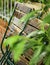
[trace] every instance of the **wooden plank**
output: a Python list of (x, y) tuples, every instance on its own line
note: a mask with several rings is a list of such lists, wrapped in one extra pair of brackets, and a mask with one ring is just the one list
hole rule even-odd
[(21, 60), (27, 64), (30, 62), (25, 58), (24, 54), (23, 56), (20, 57)]
[(15, 10), (14, 16), (20, 19), (22, 17), (24, 16), (22, 15), (26, 14), (18, 10)]
[[(30, 27), (34, 27), (38, 29), (39, 29), (39, 27), (40, 23), (41, 23), (39, 19), (35, 18), (36, 19), (31, 18), (33, 19), (29, 20), (28, 25), (32, 26)], [(13, 23), (14, 24), (20, 28), (21, 29), (24, 27), (25, 23), (23, 22), (24, 23), (19, 23), (19, 19), (15, 17)]]
[(39, 27), (41, 23), (41, 21), (40, 20), (36, 18), (35, 19), (31, 18), (33, 19), (29, 20), (28, 24), (31, 25), (33, 26), (31, 27), (34, 27), (38, 29), (41, 29)]
[(39, 10), (43, 7), (42, 6), (44, 7), (45, 5), (40, 3), (34, 2), (30, 3), (25, 3), (25, 5), (33, 10)]
[(7, 27), (8, 23), (7, 22), (0, 18), (0, 25), (4, 27), (5, 29)]
[[(25, 65), (29, 65), (29, 61), (30, 61), (32, 54), (33, 56), (33, 51), (34, 50), (30, 49), (28, 51), (23, 54), (20, 58), (20, 59), (21, 60), (16, 63), (20, 65), (20, 63), (25, 63), (24, 64)], [(22, 64), (21, 64), (21, 65), (22, 65)]]
[[(31, 33), (33, 31), (40, 29), (40, 27), (39, 27), (41, 22), (40, 21), (40, 20), (36, 18), (35, 19), (31, 18), (33, 19), (29, 20), (28, 25), (27, 23), (25, 30), (23, 31), (27, 34)], [(13, 24), (17, 26), (18, 28), (22, 30), (25, 24), (26, 23), (21, 23), (17, 22), (20, 20), (18, 18), (14, 18)], [(18, 33), (20, 32), (19, 30)]]
[(1, 42), (5, 32), (5, 28), (0, 25), (0, 44)]
[(33, 50), (31, 48), (26, 51), (29, 55), (33, 55)]
[[(21, 29), (17, 26), (12, 23), (9, 27), (10, 31), (14, 32), (12, 34), (12, 35), (16, 35), (20, 33), (21, 31)], [(26, 33), (24, 32), (21, 34), (26, 36)]]
[(31, 8), (26, 6), (25, 3), (21, 3), (17, 2), (16, 1), (17, 9), (25, 13), (29, 13), (29, 12), (33, 10)]
[(30, 49), (25, 52), (27, 53), (24, 53), (25, 59), (26, 57), (29, 61), (30, 60), (33, 54), (33, 50), (31, 49)]
[(20, 61), (15, 64), (17, 65), (28, 65), (26, 63), (21, 60)]
[(34, 2), (32, 3), (22, 3), (16, 2), (17, 8), (19, 10), (25, 13), (27, 13), (33, 10), (40, 10), (42, 8), (42, 4), (44, 8), (45, 5), (43, 4)]
[(13, 24), (11, 22), (11, 25), (9, 27), (10, 31), (14, 32), (13, 33), (13, 35), (18, 34), (21, 30)]
[(14, 18), (12, 22), (12, 23), (22, 30), (24, 26), (24, 23), (19, 23), (19, 19), (15, 17)]
[(28, 34), (29, 34), (34, 31), (37, 30), (37, 29), (28, 25), (27, 25), (24, 31), (25, 32)]

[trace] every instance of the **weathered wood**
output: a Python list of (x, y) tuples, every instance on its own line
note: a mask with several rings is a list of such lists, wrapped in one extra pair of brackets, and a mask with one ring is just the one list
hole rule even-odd
[[(6, 28), (8, 24), (7, 22), (2, 19), (0, 19), (0, 44), (2, 40), (6, 30)], [(12, 34), (12, 33), (9, 28), (5, 37), (11, 36)]]
[[(10, 31), (12, 31), (12, 35), (16, 35), (20, 33), (21, 31), (21, 28), (20, 28), (12, 23), (9, 27)], [(26, 36), (26, 33), (24, 32), (22, 32), (23, 33), (21, 34)]]
[(40, 29), (39, 26), (41, 23), (42, 22), (38, 19), (37, 18), (29, 20), (28, 24), (31, 25), (33, 26), (31, 27), (34, 27), (38, 29)]
[(24, 54), (23, 56), (20, 57), (20, 61), (21, 60), (27, 64), (30, 62), (25, 58)]
[(22, 3), (16, 2), (17, 8), (19, 10), (25, 13), (27, 13), (33, 10), (39, 10), (43, 7), (42, 6), (44, 7), (46, 5), (39, 3), (34, 2), (32, 3)]
[[(38, 29), (40, 29), (39, 24), (40, 26), (40, 22), (41, 23), (39, 19), (35, 18), (34, 20), (32, 17), (31, 21), (30, 19), (24, 31), (26, 34), (30, 34), (29, 33)], [(17, 22), (20, 20), (18, 18), (15, 18), (14, 22), (13, 20), (13, 24), (17, 25), (16, 26), (22, 30), (25, 24), (26, 23), (21, 23)]]
[(45, 7), (45, 4), (40, 3), (36, 2), (31, 2), (33, 3), (27, 3), (24, 5), (28, 6), (28, 7), (33, 9), (34, 10), (39, 10), (43, 8), (41, 7)]
[(3, 36), (5, 32), (5, 28), (1, 26), (0, 27), (0, 43), (1, 43)]
[(0, 25), (4, 27), (5, 29), (7, 27), (8, 23), (4, 21), (4, 20), (0, 18)]
[(14, 16), (20, 19), (25, 13), (22, 12), (18, 10), (15, 10)]
[(24, 53), (25, 58), (28, 58), (26, 59), (30, 61), (30, 60), (33, 54), (33, 50), (31, 49), (30, 49), (25, 52), (27, 53)]
[(21, 3), (17, 2), (16, 1), (17, 9), (25, 13), (27, 13), (31, 11), (32, 9), (31, 8), (26, 6), (25, 3)]
[(21, 60), (19, 62), (18, 61), (16, 65), (28, 65), (26, 63)]
[(27, 25), (24, 31), (25, 32), (28, 34), (29, 34), (34, 31), (37, 30), (37, 29), (28, 25)]

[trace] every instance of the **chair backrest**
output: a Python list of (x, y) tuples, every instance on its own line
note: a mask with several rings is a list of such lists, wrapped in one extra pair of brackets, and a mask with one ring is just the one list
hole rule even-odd
[(12, 14), (14, 8), (15, 0), (14, 1), (13, 3), (13, 0), (0, 0), (0, 17), (5, 18), (8, 20)]

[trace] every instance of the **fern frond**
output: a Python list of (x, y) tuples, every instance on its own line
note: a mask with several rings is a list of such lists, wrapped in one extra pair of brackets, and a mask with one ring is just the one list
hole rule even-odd
[(13, 52), (14, 56), (13, 54), (14, 61), (16, 61), (20, 60), (20, 57), (24, 50), (24, 48), (26, 41), (24, 40), (20, 42), (13, 48)]
[(30, 61), (30, 65), (37, 65), (37, 64), (39, 61), (40, 55), (42, 51), (43, 47), (43, 46), (44, 45), (40, 46), (39, 47), (35, 52), (31, 60)]

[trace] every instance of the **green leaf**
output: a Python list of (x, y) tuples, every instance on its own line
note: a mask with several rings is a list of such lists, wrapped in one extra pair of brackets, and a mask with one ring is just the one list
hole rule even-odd
[(39, 61), (40, 55), (42, 51), (43, 47), (43, 46), (44, 45), (40, 46), (39, 47), (35, 52), (31, 60), (30, 61), (30, 65), (37, 65), (37, 64)]
[(49, 23), (50, 25), (50, 12), (47, 14), (46, 15), (43, 19), (44, 23)]
[(47, 12), (50, 7), (50, 3), (46, 3), (44, 9), (45, 12)]
[(34, 31), (27, 35), (28, 38), (33, 37), (35, 37), (37, 35), (38, 31)]
[(8, 46), (13, 47), (14, 44), (18, 42), (18, 41), (22, 39), (22, 37), (17, 35), (16, 36), (12, 36), (7, 38), (4, 42), (4, 44), (5, 46), (10, 45)]
[(20, 19), (19, 23), (27, 22), (30, 18), (34, 16), (36, 12), (34, 11), (31, 12), (25, 15)]
[(25, 51), (26, 51), (31, 48), (39, 44), (38, 43), (35, 39), (29, 39), (26, 44), (25, 47)]
[(50, 65), (50, 53), (47, 53), (49, 54), (45, 57), (44, 62), (45, 65)]
[(44, 31), (38, 30), (36, 31), (34, 31), (27, 35), (28, 38), (39, 36), (45, 33)]
[(50, 42), (50, 24), (46, 32), (48, 34), (46, 34)]
[(23, 40), (17, 44), (13, 49), (13, 51), (14, 57), (13, 55), (14, 61), (16, 61), (20, 60), (20, 57), (24, 50), (24, 47), (26, 42), (27, 41)]
[(47, 52), (50, 52), (50, 46), (49, 44), (46, 48)]

